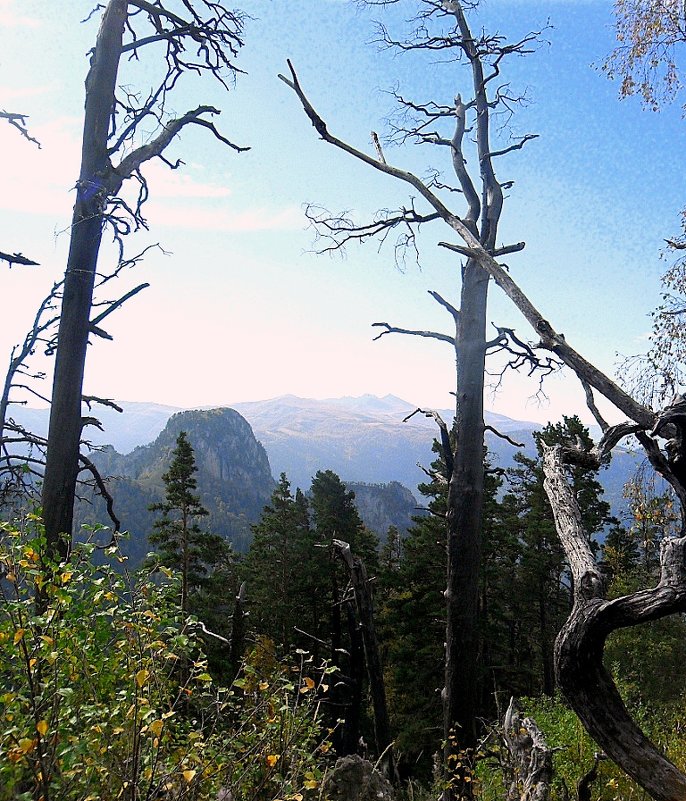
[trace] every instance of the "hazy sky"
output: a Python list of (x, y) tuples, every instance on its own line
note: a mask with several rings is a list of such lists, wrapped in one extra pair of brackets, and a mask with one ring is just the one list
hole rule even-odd
[[(306, 91), (334, 133), (371, 153), (370, 131), (383, 132), (393, 104), (387, 90), (396, 86), (408, 97), (449, 103), (466, 80), (463, 66), (428, 58), (392, 55), (370, 44), (375, 16), (344, 0), (251, 0), (241, 5), (251, 16), (235, 89), (227, 94), (208, 82), (183, 81), (172, 105), (179, 113), (206, 102), (223, 109), (217, 125), (229, 139), (253, 149), (240, 155), (223, 147), (201, 129), (185, 132), (172, 150), (187, 166), (172, 173), (161, 163), (148, 166), (150, 233), (130, 238), (130, 253), (158, 241), (168, 254), (152, 253), (112, 291), (112, 297), (145, 280), (152, 285), (110, 319), (114, 342), (95, 342), (88, 356), (86, 391), (100, 396), (191, 406), (254, 400), (289, 393), (312, 397), (393, 393), (417, 404), (447, 407), (454, 380), (451, 348), (436, 341), (390, 336), (374, 343), (371, 322), (386, 321), (403, 327), (449, 329), (450, 320), (427, 294), (433, 288), (456, 303), (460, 262), (434, 244), (450, 232), (428, 229), (421, 243), (421, 270), (409, 262), (403, 271), (394, 264), (393, 248), (370, 244), (350, 249), (344, 259), (315, 255), (302, 207), (307, 202), (356, 211), (363, 220), (377, 209), (409, 203), (407, 190), (321, 142), (289, 89), (276, 78), (291, 57)], [(512, 272), (540, 309), (580, 352), (612, 373), (618, 356), (643, 350), (650, 328), (649, 313), (659, 301), (662, 241), (678, 232), (679, 209), (684, 205), (684, 126), (678, 106), (656, 114), (643, 110), (637, 100), (619, 102), (616, 88), (598, 68), (614, 44), (610, 1), (485, 0), (473, 23), (515, 38), (548, 25), (538, 52), (505, 65), (503, 79), (530, 100), (511, 122), (514, 133), (538, 133), (539, 138), (499, 162), (499, 178), (515, 180), (507, 198), (501, 230), (502, 242), (527, 241), (525, 252), (507, 258)], [(0, 127), (0, 250), (22, 252), (41, 262), (40, 268), (0, 267), (0, 355), (8, 352), (31, 322), (37, 302), (64, 270), (74, 183), (77, 177), (87, 53), (97, 31), (97, 19), (80, 25), (92, 4), (75, 0), (0, 0), (0, 108), (29, 114), (31, 131), (44, 145), (40, 151), (6, 125)], [(546, 421), (564, 412), (585, 412), (575, 382), (557, 377), (547, 383), (550, 403), (541, 407), (528, 399), (536, 389), (529, 379), (511, 379), (487, 406), (508, 416)], [(385, 150), (388, 161), (424, 174), (449, 153), (411, 146)], [(530, 338), (528, 326), (493, 287), (490, 318)], [(121, 80), (147, 88), (150, 76), (131, 65)], [(400, 26), (412, 2), (384, 16), (390, 27)]]

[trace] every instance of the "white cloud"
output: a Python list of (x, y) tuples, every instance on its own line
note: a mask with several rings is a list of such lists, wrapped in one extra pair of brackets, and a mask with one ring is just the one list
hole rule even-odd
[(34, 28), (39, 27), (42, 23), (40, 19), (22, 14), (17, 8), (14, 0), (0, 0), (0, 27), (29, 27)]
[(54, 90), (56, 86), (49, 84), (40, 85), (34, 86), (26, 86), (22, 87), (14, 85), (4, 85), (0, 84), (0, 102), (6, 105), (10, 101), (43, 95)]
[(229, 196), (233, 191), (228, 187), (199, 181), (192, 175), (186, 172), (183, 166), (178, 170), (172, 170), (157, 160), (143, 167), (143, 171), (153, 193), (156, 198), (220, 198)]

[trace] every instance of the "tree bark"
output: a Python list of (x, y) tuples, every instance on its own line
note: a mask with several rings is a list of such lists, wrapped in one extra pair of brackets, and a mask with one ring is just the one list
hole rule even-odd
[(365, 566), (361, 558), (352, 554), (349, 544), (340, 540), (333, 540), (348, 568), (355, 598), (355, 604), (360, 626), (374, 714), (375, 743), (378, 756), (384, 755), (384, 774), (390, 777), (393, 764), (391, 747), (392, 742), (381, 659), (375, 627), (373, 602), (368, 578)]
[(444, 736), (452, 754), (455, 743), (459, 752), (474, 749), (477, 741), (476, 722), (478, 711), (477, 681), (478, 677), (478, 607), (484, 484), (484, 438), (483, 405), (486, 311), (488, 277), (475, 261), (469, 260), (464, 268), (459, 327), (456, 344), (457, 360), (457, 392), (453, 468), (448, 487), (447, 539), (446, 642), (446, 673), (444, 703)]
[(544, 456), (545, 488), (555, 515), (556, 527), (570, 564), (574, 583), (574, 601), (571, 614), (558, 636), (555, 647), (556, 676), (559, 687), (591, 736), (616, 763), (657, 801), (684, 801), (686, 797), (686, 776), (677, 769), (642, 732), (629, 714), (609, 673), (603, 665), (603, 653), (606, 637), (616, 629), (655, 620), (670, 614), (686, 611), (686, 537), (666, 539), (661, 544), (661, 576), (656, 588), (639, 591), (610, 601), (604, 599), (604, 583), (582, 527), (579, 507), (565, 476), (562, 448), (555, 446), (547, 449)]
[(503, 723), (502, 737), (508, 757), (503, 766), (507, 788), (506, 801), (549, 801), (551, 784), (553, 777), (553, 751), (548, 746), (543, 735), (531, 718), (521, 718), (513, 697), (510, 702)]
[(238, 593), (235, 598), (235, 604), (232, 619), (232, 625), (230, 641), (230, 653), (229, 658), (232, 674), (234, 678), (238, 676), (241, 668), (245, 646), (246, 626), (245, 619), (247, 614), (245, 609), (246, 603), (246, 581), (241, 583)]
[(72, 220), (70, 246), (65, 277), (56, 356), (42, 501), (48, 558), (63, 559), (68, 555), (70, 548), (82, 426), (81, 405), (84, 372), (94, 283), (103, 225), (103, 215), (107, 194), (103, 184), (111, 166), (107, 148), (117, 75), (127, 12), (127, 0), (110, 0), (102, 19), (87, 78), (81, 165)]

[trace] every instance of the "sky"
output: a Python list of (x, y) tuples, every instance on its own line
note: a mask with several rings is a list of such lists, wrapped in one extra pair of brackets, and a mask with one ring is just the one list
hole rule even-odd
[[(306, 202), (369, 219), (375, 210), (409, 203), (408, 190), (320, 141), (292, 93), (277, 77), (290, 57), (311, 100), (334, 134), (373, 154), (370, 131), (384, 132), (393, 109), (392, 88), (413, 99), (450, 103), (467, 79), (463, 66), (422, 55), (397, 55), (373, 45), (375, 17), (399, 31), (413, 4), (408, 0), (386, 12), (341, 0), (247, 0), (241, 7), (249, 14), (235, 87), (228, 93), (212, 82), (184, 79), (171, 103), (178, 113), (207, 102), (222, 110), (216, 124), (225, 136), (252, 149), (241, 154), (224, 147), (202, 129), (184, 132), (170, 152), (186, 164), (174, 173), (158, 161), (145, 170), (151, 193), (145, 212), (151, 228), (126, 242), (130, 254), (160, 243), (110, 291), (113, 299), (142, 281), (151, 285), (107, 321), (113, 342), (98, 340), (89, 350), (85, 391), (98, 396), (182, 406), (219, 405), (291, 394), (317, 398), (390, 393), (422, 406), (449, 407), (454, 386), (454, 355), (444, 342), (390, 335), (376, 342), (371, 324), (380, 320), (406, 328), (450, 330), (450, 318), (427, 294), (432, 289), (458, 304), (460, 260), (435, 244), (442, 239), (455, 240), (447, 229), (426, 230), (420, 240), (420, 264), (396, 265), (392, 247), (369, 242), (336, 256), (319, 255), (303, 209)], [(535, 304), (578, 351), (612, 375), (621, 357), (645, 350), (650, 332), (650, 311), (659, 303), (663, 240), (678, 233), (684, 198), (684, 123), (678, 103), (657, 113), (643, 109), (638, 99), (618, 100), (618, 88), (599, 69), (614, 45), (611, 3), (604, 0), (485, 0), (472, 24), (516, 38), (541, 29), (543, 42), (534, 54), (511, 61), (503, 80), (528, 99), (501, 135), (536, 133), (538, 138), (498, 162), (499, 178), (510, 180), (500, 232), (503, 243), (526, 241), (524, 252), (507, 258), (513, 275)], [(0, 108), (28, 114), (31, 133), (42, 142), (40, 151), (7, 125), (0, 126), (0, 250), (26, 253), (41, 267), (0, 266), (0, 364), (31, 323), (38, 302), (64, 271), (74, 184), (78, 171), (87, 53), (97, 33), (97, 17), (81, 25), (92, 4), (78, 0), (0, 0)], [(486, 393), (487, 408), (510, 417), (545, 422), (573, 412), (590, 421), (575, 379), (561, 374), (546, 381), (547, 402), (534, 397), (538, 385), (526, 376), (510, 376), (496, 394)], [(387, 161), (423, 175), (447, 153), (410, 146), (385, 149)], [(527, 324), (493, 286), (488, 319), (531, 339)], [(145, 89), (150, 83), (153, 65), (128, 64), (121, 81)], [(103, 248), (102, 269), (114, 263), (113, 248)]]

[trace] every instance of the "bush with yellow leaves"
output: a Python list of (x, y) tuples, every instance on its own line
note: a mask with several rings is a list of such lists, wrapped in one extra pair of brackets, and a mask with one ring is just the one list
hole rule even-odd
[(310, 671), (305, 654), (296, 667), (278, 663), (267, 640), (258, 642), (238, 678), (230, 688), (216, 687), (204, 657), (201, 627), (192, 618), (184, 619), (174, 602), (177, 577), (170, 573), (162, 580), (130, 579), (122, 569), (124, 559), (114, 547), (106, 551), (107, 565), (93, 565), (93, 545), (77, 546), (68, 562), (52, 565), (43, 562), (44, 544), (39, 518), (32, 516), (21, 524), (0, 523), (0, 801), (133, 801), (164, 798), (216, 801), (219, 796), (239, 801), (301, 800), (316, 794), (329, 746), (321, 731), (318, 706), (325, 690), (326, 670)]

